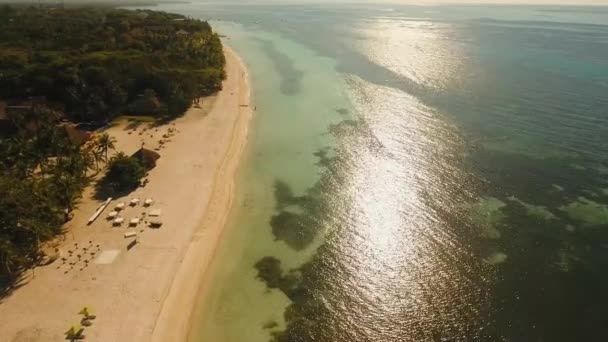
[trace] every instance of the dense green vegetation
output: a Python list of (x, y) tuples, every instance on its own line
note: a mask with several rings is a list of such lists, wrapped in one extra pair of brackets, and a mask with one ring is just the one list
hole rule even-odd
[(115, 191), (127, 191), (132, 190), (138, 187), (140, 183), (140, 179), (145, 175), (145, 170), (142, 164), (138, 159), (129, 157), (121, 152), (112, 157), (109, 162), (108, 171), (106, 175), (106, 179)]
[[(2, 6), (0, 10), (0, 99), (25, 99), (32, 96), (45, 96), (49, 102), (63, 108), (70, 119), (81, 121), (106, 121), (119, 114), (153, 114), (161, 116), (175, 116), (183, 113), (195, 99), (219, 90), (224, 76), (224, 58), (220, 40), (207, 23), (196, 20), (190, 20), (178, 15), (151, 11), (133, 11), (109, 9), (42, 9)], [(154, 96), (159, 102), (150, 101)]]
[(55, 113), (46, 109), (37, 108), (28, 113), (30, 126), (37, 129), (23, 128), (17, 136), (0, 138), (0, 275), (9, 275), (19, 271), (21, 267), (28, 265), (36, 261), (39, 244), (60, 232), (61, 225), (77, 200), (88, 180), (87, 172), (93, 170), (101, 157), (98, 149), (92, 144), (81, 148), (72, 143), (64, 129), (54, 124)]
[(150, 11), (131, 11), (106, 8), (84, 8), (58, 9), (0, 5), (0, 280), (6, 277), (11, 279), (23, 269), (36, 263), (39, 256), (40, 244), (58, 234), (91, 177), (102, 171), (100, 167), (105, 162), (110, 166), (106, 179), (118, 190), (126, 190), (137, 186), (146, 169), (137, 161), (124, 155), (109, 157), (115, 141), (105, 133), (91, 140), (76, 141), (66, 128), (70, 121), (98, 127), (120, 114), (145, 114), (164, 120), (180, 115), (198, 98), (218, 91), (224, 78), (224, 58), (220, 40), (207, 23), (172, 14)]

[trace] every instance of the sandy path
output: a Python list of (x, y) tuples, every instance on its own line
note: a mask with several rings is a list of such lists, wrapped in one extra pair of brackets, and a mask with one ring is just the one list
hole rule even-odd
[[(141, 128), (135, 133), (128, 134), (125, 123), (111, 128), (107, 131), (118, 139), (117, 149), (131, 154), (139, 148), (144, 138), (146, 148), (153, 149), (168, 127), (175, 127), (179, 133), (160, 151), (161, 157), (149, 176), (150, 182), (145, 188), (140, 188), (126, 198), (115, 200), (110, 205), (136, 197), (141, 199), (151, 197), (156, 201), (152, 208), (162, 210), (163, 227), (159, 229), (137, 228), (139, 244), (130, 250), (126, 248), (128, 241), (122, 237), (127, 227), (113, 228), (102, 217), (89, 227), (85, 223), (100, 202), (91, 199), (89, 190), (69, 226), (70, 230), (61, 246), (64, 257), (69, 249), (75, 251), (70, 260), (78, 262), (74, 268), (59, 261), (29, 273), (22, 286), (0, 301), (0, 341), (62, 341), (66, 330), (81, 319), (78, 313), (83, 306), (91, 306), (97, 317), (92, 326), (85, 329), (86, 341), (183, 341), (187, 335), (189, 317), (197, 290), (218, 243), (232, 202), (233, 181), (241, 153), (246, 142), (248, 123), (252, 113), (249, 107), (249, 94), (246, 69), (234, 53), (226, 48), (227, 76), (223, 91), (201, 109), (193, 108), (173, 125), (150, 129), (140, 135)], [(111, 265), (95, 264), (93, 256), (87, 256), (98, 244), (100, 251), (119, 251), (118, 255)], [(140, 206), (125, 209), (123, 215), (127, 220), (149, 210)], [(76, 253), (91, 260), (88, 265), (76, 259)], [(206, 114), (205, 106), (212, 108)]]

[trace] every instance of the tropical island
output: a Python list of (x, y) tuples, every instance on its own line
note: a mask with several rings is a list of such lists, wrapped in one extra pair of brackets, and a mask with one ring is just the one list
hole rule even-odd
[[(135, 341), (181, 333), (161, 318), (174, 316), (171, 309), (194, 294), (182, 295), (183, 286), (194, 286), (194, 293), (200, 280), (184, 281), (183, 276), (202, 274), (218, 240), (230, 204), (232, 180), (245, 139), (250, 111), (246, 70), (236, 55), (223, 47), (219, 37), (206, 22), (167, 13), (145, 10), (132, 11), (108, 8), (61, 8), (3, 5), (0, 10), (0, 317), (14, 317), (0, 329), (0, 335), (12, 339), (49, 340), (94, 336), (94, 340), (113, 340), (119, 336)], [(194, 247), (193, 238), (205, 234), (203, 244)]]

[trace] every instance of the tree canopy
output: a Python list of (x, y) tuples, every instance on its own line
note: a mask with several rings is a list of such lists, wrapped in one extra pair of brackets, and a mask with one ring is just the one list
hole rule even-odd
[[(219, 37), (211, 29), (208, 23), (173, 14), (144, 10), (133, 11), (102, 8), (82, 8), (60, 9), (2, 6), (0, 10), (0, 99), (24, 99), (43, 96), (51, 103), (55, 104), (64, 110), (69, 118), (78, 121), (107, 121), (116, 115), (125, 113), (176, 116), (182, 114), (194, 100), (219, 90), (225, 77), (224, 68), (225, 61)], [(139, 106), (129, 106), (151, 93), (158, 101), (158, 107), (148, 112), (136, 112)]]
[(87, 172), (93, 168), (94, 161), (88, 147), (81, 148), (71, 142), (66, 130), (54, 123), (54, 115), (44, 108), (33, 108), (25, 117), (31, 118), (28, 122), (33, 129), (22, 129), (18, 135), (0, 139), (0, 276), (18, 272), (22, 267), (30, 264), (36, 260), (39, 244), (59, 233), (67, 212), (71, 211), (88, 180)]

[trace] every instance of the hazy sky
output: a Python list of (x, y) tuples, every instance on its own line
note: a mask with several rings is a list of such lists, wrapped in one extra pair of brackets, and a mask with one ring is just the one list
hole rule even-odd
[[(562, 4), (579, 5), (584, 3), (587, 4), (601, 4), (608, 5), (608, 0), (586, 0), (582, 1), (574, 0), (394, 0), (389, 2), (400, 3), (414, 4), (419, 3), (471, 3), (504, 4), (511, 4), (515, 3), (522, 4)], [(368, 2), (374, 3), (374, 1), (361, 0), (361, 2)], [(339, 0), (336, 2), (340, 2), (343, 0)], [(348, 0), (344, 1), (348, 3)]]
[[(497, 4), (533, 4), (537, 5), (542, 4), (557, 4), (580, 5), (588, 4), (599, 5), (608, 5), (608, 0), (378, 0), (314, 0), (186, 0), (184, 1), (199, 2), (207, 2), (220, 3), (224, 2), (229, 3), (266, 3), (270, 2), (275, 3), (323, 3), (327, 4), (336, 3), (392, 3), (415, 4), (451, 3), (474, 3)], [(168, 2), (172, 0), (164, 0)]]
[[(608, 0), (586, 0), (582, 1), (574, 0), (467, 0), (404, 0), (402, 1), (398, 0), (394, 0), (389, 2), (413, 4), (420, 3), (476, 3), (509, 4), (517, 3), (520, 4), (565, 4), (576, 5), (584, 3), (591, 4), (601, 4), (608, 5)], [(364, 2), (370, 2), (372, 3), (376, 1), (369, 1), (361, 0)]]
[[(459, 3), (474, 3), (497, 4), (535, 4), (533, 5), (552, 4), (583, 5), (587, 4), (592, 5), (608, 5), (608, 0), (149, 0), (153, 1), (165, 2), (176, 1), (205, 2), (212, 3), (264, 3), (322, 3), (326, 4), (337, 3), (390, 3), (413, 4), (422, 4)], [(0, 0), (0, 3), (9, 2), (26, 2), (37, 3), (39, 0)], [(65, 2), (86, 2), (89, 0), (65, 0)], [(44, 3), (56, 2), (60, 0), (40, 0)], [(103, 0), (91, 0), (91, 2), (102, 2)], [(117, 0), (104, 0), (109, 1), (116, 2)]]

